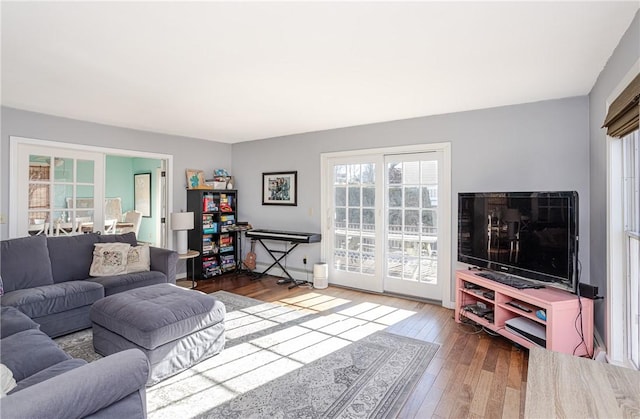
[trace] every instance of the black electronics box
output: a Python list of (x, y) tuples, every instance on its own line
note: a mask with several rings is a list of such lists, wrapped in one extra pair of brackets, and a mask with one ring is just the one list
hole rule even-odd
[(586, 298), (593, 299), (595, 299), (594, 300), (598, 298), (598, 287), (589, 284), (579, 283), (579, 295)]

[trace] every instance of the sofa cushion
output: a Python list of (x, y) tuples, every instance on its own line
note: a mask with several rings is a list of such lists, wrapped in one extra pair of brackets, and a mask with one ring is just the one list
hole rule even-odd
[(153, 285), (167, 283), (167, 278), (162, 272), (154, 271), (145, 271), (128, 274), (92, 278), (87, 281), (98, 283), (103, 287), (105, 296), (111, 295), (132, 289)]
[(90, 269), (90, 276), (95, 277), (117, 275), (126, 273), (127, 267), (128, 252), (131, 247), (128, 243), (96, 243), (93, 253), (93, 260)]
[(76, 308), (92, 304), (104, 296), (104, 290), (102, 286), (94, 282), (88, 281), (69, 281), (62, 283), (39, 287), (23, 290), (19, 290), (6, 294), (2, 298), (2, 304), (14, 307), (21, 311), (31, 318), (36, 318), (70, 310)]
[(135, 246), (130, 246), (127, 258), (127, 273), (131, 273), (145, 271), (150, 271), (150, 249), (148, 244), (143, 245)]
[(9, 394), (20, 391), (21, 390), (44, 381), (73, 369), (87, 364), (86, 360), (78, 359), (69, 359), (56, 364), (55, 364), (28, 377), (17, 383), (17, 385)]
[(5, 293), (21, 289), (30, 288), (53, 283), (53, 279), (50, 259), (45, 236), (31, 236), (27, 237), (5, 240), (0, 243), (0, 274), (3, 280), (3, 289)]
[(132, 246), (136, 246), (138, 244), (135, 232), (130, 232), (130, 233), (111, 235), (99, 235), (99, 242), (104, 243), (111, 243), (116, 242), (127, 243)]
[(3, 338), (25, 330), (34, 329), (38, 329), (39, 325), (26, 315), (14, 307), (8, 306), (2, 306), (0, 309), (0, 337)]
[(2, 350), (0, 353), (0, 363), (4, 364), (11, 370), (16, 381), (19, 382), (28, 377), (53, 365), (72, 358), (61, 349), (57, 345), (54, 341), (41, 331), (34, 329), (30, 329), (11, 335), (1, 340)]
[(47, 241), (53, 276), (53, 282), (58, 283), (68, 281), (83, 280), (89, 277), (89, 272), (93, 257), (94, 244), (98, 242), (99, 234), (82, 234), (80, 235), (68, 236), (48, 237)]
[(0, 363), (0, 397), (4, 397), (8, 393), (16, 388), (17, 384), (10, 369), (5, 365)]

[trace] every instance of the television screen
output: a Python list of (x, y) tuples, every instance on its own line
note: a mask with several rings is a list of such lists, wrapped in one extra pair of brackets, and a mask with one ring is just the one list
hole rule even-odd
[(574, 191), (563, 192), (513, 192), (491, 193), (460, 193), (458, 201), (458, 260), (475, 266), (508, 273), (574, 292), (577, 285), (578, 219), (578, 193)]

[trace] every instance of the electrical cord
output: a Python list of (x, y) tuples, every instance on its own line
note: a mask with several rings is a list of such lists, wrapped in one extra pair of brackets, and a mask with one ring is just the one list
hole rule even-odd
[(580, 260), (578, 260), (577, 273), (578, 278), (577, 285), (576, 294), (578, 298), (578, 305), (579, 309), (578, 313), (574, 322), (574, 326), (579, 335), (581, 339), (580, 343), (574, 347), (573, 351), (573, 355), (576, 355), (577, 350), (583, 345), (587, 354), (588, 358), (592, 358), (593, 354), (589, 353), (588, 347), (586, 343), (584, 335), (583, 320), (583, 309), (580, 292), (580, 282), (582, 266)]
[[(460, 314), (459, 317), (460, 322), (458, 325), (458, 330), (459, 330), (463, 333), (471, 335), (479, 334), (483, 331), (483, 327), (479, 325), (471, 320), (465, 317)], [(475, 330), (471, 331), (464, 330), (463, 326), (470, 326)]]

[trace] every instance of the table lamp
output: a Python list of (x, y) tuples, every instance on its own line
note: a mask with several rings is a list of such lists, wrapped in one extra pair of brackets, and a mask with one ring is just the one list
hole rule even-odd
[(171, 229), (177, 232), (177, 246), (176, 251), (180, 254), (186, 254), (188, 251), (188, 238), (187, 231), (194, 229), (194, 212), (176, 212), (171, 214)]

